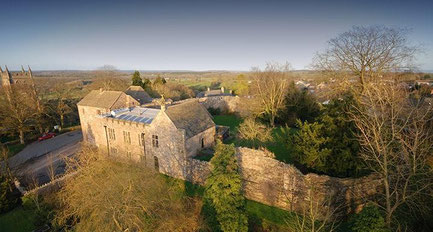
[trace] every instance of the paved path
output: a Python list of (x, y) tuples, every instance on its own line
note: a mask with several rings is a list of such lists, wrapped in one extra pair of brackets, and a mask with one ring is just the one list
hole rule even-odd
[(40, 142), (36, 141), (28, 145), (20, 152), (14, 156), (8, 159), (10, 169), (15, 169), (19, 166), (32, 159), (35, 159), (41, 156), (43, 156), (50, 152), (58, 150), (63, 147), (67, 145), (75, 144), (82, 140), (82, 134), (81, 130), (77, 130), (59, 135), (51, 139), (45, 140)]

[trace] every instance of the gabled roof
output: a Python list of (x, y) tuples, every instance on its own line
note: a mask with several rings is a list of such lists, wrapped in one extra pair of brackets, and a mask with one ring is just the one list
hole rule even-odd
[(215, 126), (211, 116), (207, 110), (200, 104), (195, 100), (191, 100), (177, 105), (168, 106), (165, 112), (167, 115), (175, 125), (177, 129), (184, 129), (186, 132), (186, 137), (190, 138), (214, 126)]
[(131, 86), (124, 92), (129, 95), (142, 104), (152, 102), (152, 99), (146, 91), (140, 86)]
[[(109, 91), (93, 90), (80, 101), (77, 105), (82, 106), (88, 106), (109, 109), (113, 109), (113, 107), (118, 108), (122, 107), (126, 107), (126, 101), (134, 101), (129, 103), (137, 105), (138, 103), (131, 97), (120, 91)], [(118, 101), (125, 101), (125, 105), (121, 102)], [(126, 98), (131, 98), (129, 99)]]
[(201, 92), (196, 95), (196, 97), (204, 97), (221, 96), (231, 96), (233, 95), (229, 93), (225, 93), (223, 92), (219, 89), (215, 90), (209, 90)]

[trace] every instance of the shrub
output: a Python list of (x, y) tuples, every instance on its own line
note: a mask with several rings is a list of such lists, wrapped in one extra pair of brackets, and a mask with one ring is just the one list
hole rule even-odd
[(21, 203), (20, 197), (20, 193), (13, 183), (11, 179), (1, 174), (0, 179), (0, 213), (4, 213), (9, 211), (11, 210)]
[(351, 218), (349, 223), (351, 231), (356, 232), (390, 232), (390, 230), (388, 230), (386, 226), (385, 221), (381, 213), (377, 207), (373, 205), (366, 205), (360, 213), (356, 214)]
[(238, 130), (239, 136), (239, 138), (244, 140), (250, 143), (255, 149), (256, 147), (257, 146), (262, 146), (267, 142), (272, 140), (272, 130), (265, 125), (258, 122), (254, 119), (252, 118), (246, 118), (240, 125)]

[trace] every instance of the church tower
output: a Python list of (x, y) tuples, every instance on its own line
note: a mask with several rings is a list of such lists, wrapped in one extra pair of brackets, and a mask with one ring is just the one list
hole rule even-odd
[(8, 66), (5, 66), (5, 70), (3, 71), (0, 66), (1, 78), (3, 88), (4, 87), (8, 86), (9, 87), (12, 83), (13, 85), (13, 81), (12, 76), (7, 67)]

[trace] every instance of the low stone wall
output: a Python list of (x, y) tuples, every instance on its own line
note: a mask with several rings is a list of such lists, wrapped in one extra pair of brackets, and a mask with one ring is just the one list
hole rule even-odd
[[(324, 175), (311, 174), (303, 175), (297, 168), (292, 165), (281, 162), (273, 158), (267, 152), (246, 148), (237, 148), (237, 155), (243, 180), (244, 193), (247, 198), (264, 204), (273, 206), (296, 212), (302, 212), (306, 205), (311, 200), (318, 204), (322, 215), (327, 210), (332, 210), (337, 209), (341, 212), (350, 213), (358, 210), (367, 200), (372, 198), (380, 191), (381, 183), (379, 178), (373, 175), (355, 179), (349, 178), (337, 178)], [(203, 184), (210, 172), (210, 165), (208, 162), (190, 159), (189, 164), (189, 174), (186, 179), (194, 183)]]

